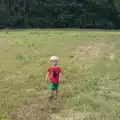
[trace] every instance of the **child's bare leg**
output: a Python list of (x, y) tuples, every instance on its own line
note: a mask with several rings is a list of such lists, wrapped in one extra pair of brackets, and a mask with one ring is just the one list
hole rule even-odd
[(56, 89), (55, 92), (55, 98), (59, 97), (58, 96), (58, 89)]
[(53, 89), (51, 89), (49, 99), (50, 101), (53, 99), (54, 95), (53, 91), (54, 93)]

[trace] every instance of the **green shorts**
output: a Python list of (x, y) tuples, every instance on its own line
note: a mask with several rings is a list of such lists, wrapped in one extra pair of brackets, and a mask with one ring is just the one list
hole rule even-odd
[(58, 89), (59, 85), (60, 84), (54, 84), (50, 82), (49, 85), (50, 89), (55, 89), (53, 90)]

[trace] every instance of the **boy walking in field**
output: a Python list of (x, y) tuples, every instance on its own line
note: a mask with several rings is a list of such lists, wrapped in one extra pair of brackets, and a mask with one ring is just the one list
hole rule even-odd
[(61, 72), (62, 72), (60, 67), (58, 65), (57, 67), (58, 61), (58, 57), (54, 56), (53, 55), (50, 59), (51, 64), (52, 64), (50, 68), (48, 68), (48, 72), (46, 76), (46, 80), (47, 82), (49, 77), (49, 86), (51, 90), (50, 95), (50, 100), (54, 99), (53, 98), (58, 96), (58, 92), (59, 84), (61, 80)]

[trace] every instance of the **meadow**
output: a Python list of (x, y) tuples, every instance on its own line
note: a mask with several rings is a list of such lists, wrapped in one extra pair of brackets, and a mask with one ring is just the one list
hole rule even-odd
[[(0, 31), (0, 120), (120, 120), (120, 32), (118, 31), (90, 30), (86, 30), (52, 29), (54, 30), (48, 29), (42, 30), (36, 29), (31, 30), (6, 30)], [(48, 67), (50, 66), (49, 59), (52, 55), (56, 55), (60, 58), (59, 65), (61, 66), (63, 73), (63, 79), (60, 85), (60, 91), (58, 99), (53, 101), (49, 104), (48, 98), (49, 86), (45, 81), (45, 77)]]

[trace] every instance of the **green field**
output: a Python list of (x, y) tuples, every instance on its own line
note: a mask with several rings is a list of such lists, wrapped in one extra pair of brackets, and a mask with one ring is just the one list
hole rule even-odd
[[(34, 30), (5, 30), (0, 32), (0, 120), (120, 120), (120, 31), (80, 30), (41, 30)], [(50, 66), (49, 59), (53, 55), (59, 56), (60, 60), (59, 63), (63, 71), (63, 80), (60, 86), (60, 94), (59, 98), (51, 103), (48, 102), (48, 96), (49, 88), (47, 83), (45, 83), (45, 77), (48, 67)]]

